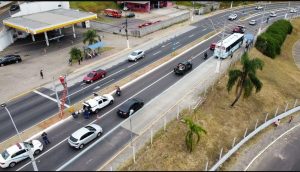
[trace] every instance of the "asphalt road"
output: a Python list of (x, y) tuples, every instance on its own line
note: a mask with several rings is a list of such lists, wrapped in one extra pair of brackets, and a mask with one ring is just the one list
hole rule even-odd
[[(203, 62), (203, 54), (198, 53), (201, 52), (209, 47), (210, 43), (220, 40), (220, 34), (210, 40), (188, 52), (181, 57), (173, 61), (164, 67), (159, 69), (123, 90), (122, 96), (117, 98), (114, 104), (101, 111), (98, 115), (102, 117), (94, 122), (101, 125), (105, 132), (109, 131), (117, 125), (123, 120), (116, 115), (115, 107), (121, 104), (130, 97), (141, 90), (144, 90), (134, 97), (142, 98), (146, 103), (157, 95), (162, 92), (178, 80), (178, 77), (173, 75), (172, 70), (176, 64), (198, 54), (196, 58), (193, 61), (195, 67), (199, 65)], [(172, 52), (173, 45), (179, 47), (213, 30), (212, 24), (209, 28), (210, 21), (208, 20), (194, 24), (200, 27), (207, 25), (207, 29), (195, 29), (178, 37), (170, 43), (164, 43), (165, 46), (159, 45), (151, 49), (146, 52), (146, 58), (141, 60), (137, 64), (125, 62), (117, 65), (108, 70), (108, 74), (106, 78), (98, 82), (91, 86), (83, 86), (79, 83), (71, 86), (69, 91), (71, 95), (70, 98), (72, 103), (76, 102), (92, 93), (98, 85), (104, 84), (113, 78), (114, 80), (108, 83), (110, 84), (124, 77), (138, 69), (151, 63), (159, 58), (163, 57), (164, 53), (168, 53)], [(77, 129), (91, 122), (97, 116), (93, 116), (90, 120), (85, 120), (81, 118), (75, 120), (72, 119), (57, 127), (48, 133), (52, 142), (37, 159), (39, 170), (54, 170), (78, 153), (78, 151), (71, 149), (67, 144), (65, 140), (69, 135)], [(56, 103), (35, 93), (30, 93), (27, 98), (23, 98), (9, 103), (8, 105), (17, 124), (18, 128), (24, 129), (54, 114), (48, 112), (52, 109), (54, 112), (57, 107)], [(83, 157), (92, 157), (91, 153), (104, 156), (94, 159), (88, 164), (82, 163), (82, 157), (76, 163), (66, 169), (84, 169), (95, 170), (100, 165), (104, 163), (111, 156), (123, 145), (127, 143), (130, 138), (130, 132), (125, 129), (120, 129), (109, 137), (115, 138), (113, 142), (109, 142), (110, 138), (106, 138), (94, 147), (94, 151), (90, 152)], [(212, 21), (216, 23), (215, 27), (222, 27), (224, 22), (227, 18), (229, 12), (212, 16)], [(3, 117), (5, 112), (1, 111), (0, 120), (4, 124), (9, 123), (8, 118)], [(10, 136), (15, 134), (13, 128), (8, 125), (7, 128), (0, 128), (1, 129), (11, 133)], [(42, 89), (38, 91), (50, 96), (54, 92), (50, 90)], [(5, 170), (15, 170), (28, 162), (26, 160), (12, 169)], [(32, 170), (31, 165), (26, 165), (22, 170)], [(10, 135), (8, 133), (5, 137), (1, 131), (1, 135), (2, 141)], [(279, 8), (287, 5), (282, 4), (279, 6), (272, 6), (272, 8)], [(40, 106), (38, 98), (42, 101), (45, 106)], [(27, 110), (28, 103), (31, 112), (27, 114)], [(83, 91), (79, 91), (83, 87), (87, 87)], [(52, 108), (47, 107), (48, 102)], [(277, 19), (284, 16), (278, 15)], [(158, 81), (162, 76), (166, 77)], [(243, 24), (247, 25), (248, 20)], [(250, 12), (253, 8), (247, 10)], [(246, 14), (247, 8), (244, 9)], [(102, 145), (100, 150), (99, 145)], [(37, 117), (41, 119), (36, 120)], [(271, 19), (270, 22), (275, 20)], [(117, 71), (122, 70), (122, 72)], [(147, 88), (150, 84), (151, 86)]]
[(298, 127), (295, 129), (290, 133), (281, 138), (276, 142), (253, 163), (248, 170), (249, 171), (299, 171), (300, 169), (300, 155), (299, 157), (300, 151), (300, 127)]

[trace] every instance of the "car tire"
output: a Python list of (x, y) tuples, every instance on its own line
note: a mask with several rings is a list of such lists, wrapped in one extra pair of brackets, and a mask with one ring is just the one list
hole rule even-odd
[(99, 110), (100, 109), (96, 109), (94, 113), (97, 114), (98, 114)]
[(136, 63), (137, 59), (137, 58), (135, 58), (134, 60)]
[(100, 137), (102, 134), (102, 132), (99, 132), (97, 135), (97, 137)]
[(114, 101), (112, 99), (109, 103), (110, 105), (113, 104)]
[(84, 146), (84, 144), (82, 144), (77, 148), (82, 149)]
[(18, 61), (17, 59), (15, 63), (19, 63), (19, 59)]
[(104, 78), (105, 76), (105, 74), (101, 74), (103, 75), (100, 77)]
[(91, 80), (90, 83), (93, 83), (93, 80)]
[(38, 155), (41, 151), (40, 150), (36, 150), (34, 153), (34, 155)]
[(11, 162), (9, 165), (10, 168), (12, 168), (17, 164), (15, 162)]
[(5, 64), (1, 64), (0, 66), (3, 67), (4, 65)]

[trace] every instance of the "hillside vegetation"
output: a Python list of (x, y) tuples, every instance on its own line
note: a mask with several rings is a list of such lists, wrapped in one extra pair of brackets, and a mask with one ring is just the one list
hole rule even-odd
[[(196, 123), (200, 124), (207, 132), (207, 135), (202, 135), (199, 143), (195, 148), (194, 152), (188, 153), (185, 143), (185, 137), (187, 130), (186, 126), (182, 122), (175, 120), (168, 124), (166, 133), (162, 130), (155, 135), (152, 147), (147, 145), (140, 151), (136, 154), (136, 162), (134, 165), (131, 158), (119, 170), (204, 170), (207, 160), (209, 160), (209, 168), (219, 157), (220, 148), (224, 148), (223, 153), (226, 153), (231, 146), (234, 137), (238, 137), (238, 142), (242, 137), (246, 128), (253, 129), (257, 119), (262, 123), (267, 112), (274, 114), (278, 105), (279, 107), (279, 113), (283, 113), (286, 102), (293, 104), (296, 98), (300, 99), (300, 71), (294, 63), (292, 55), (292, 47), (295, 42), (300, 39), (300, 19), (292, 21), (294, 29), (291, 35), (288, 35), (283, 45), (281, 54), (276, 59), (272, 59), (262, 54), (254, 48), (249, 52), (249, 56), (253, 58), (256, 57), (264, 61), (265, 65), (262, 71), (258, 71), (257, 74), (263, 84), (262, 90), (258, 93), (251, 96), (247, 99), (241, 99), (233, 109), (229, 107), (235, 97), (234, 91), (228, 94), (226, 87), (228, 75), (222, 77), (213, 90), (208, 93), (206, 101), (193, 113), (188, 113), (185, 111), (184, 115), (192, 117)], [(241, 68), (240, 63), (238, 62), (231, 68)]]
[(96, 13), (100, 13), (105, 9), (109, 8), (114, 9), (119, 9), (119, 7), (116, 1), (70, 1), (70, 7), (74, 9), (79, 9), (83, 11), (93, 12)]

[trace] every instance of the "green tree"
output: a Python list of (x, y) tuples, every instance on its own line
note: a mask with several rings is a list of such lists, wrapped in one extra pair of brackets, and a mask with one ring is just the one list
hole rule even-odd
[(95, 43), (101, 41), (101, 39), (99, 35), (97, 34), (96, 30), (90, 30), (86, 31), (83, 35), (84, 37), (83, 42), (85, 45), (87, 41), (88, 43), (88, 45), (94, 44)]
[(256, 74), (256, 70), (258, 69), (262, 70), (264, 64), (262, 60), (258, 59), (259, 58), (249, 59), (248, 53), (244, 53), (241, 59), (242, 66), (242, 70), (236, 69), (230, 70), (229, 73), (229, 77), (227, 85), (227, 90), (229, 93), (235, 84), (236, 84), (236, 97), (232, 104), (231, 105), (232, 108), (239, 99), (242, 94), (243, 91), (244, 93), (243, 95), (245, 99), (246, 98), (250, 96), (254, 86), (256, 90), (256, 93), (260, 91), (263, 85), (261, 81), (257, 78)]
[(185, 118), (183, 119), (187, 126), (189, 130), (187, 131), (185, 140), (186, 142), (187, 150), (188, 148), (189, 152), (192, 152), (194, 148), (195, 142), (194, 138), (195, 134), (197, 137), (196, 144), (198, 143), (200, 139), (200, 134), (202, 133), (206, 133), (204, 134), (208, 133), (199, 125), (195, 123), (194, 122), (192, 119), (188, 118)]
[(81, 50), (75, 47), (73, 47), (70, 51), (69, 53), (71, 57), (72, 62), (73, 61), (75, 61), (73, 60), (78, 61), (79, 65), (80, 65), (80, 60), (82, 56), (82, 54)]

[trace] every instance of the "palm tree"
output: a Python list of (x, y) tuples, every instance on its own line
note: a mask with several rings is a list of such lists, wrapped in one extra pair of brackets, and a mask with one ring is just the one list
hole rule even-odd
[(99, 35), (97, 34), (96, 30), (90, 30), (86, 31), (83, 35), (84, 37), (83, 41), (84, 45), (87, 41), (88, 43), (88, 45), (94, 44), (95, 43), (101, 41), (101, 39)]
[(188, 118), (185, 118), (183, 119), (189, 129), (186, 134), (186, 141), (185, 139), (187, 147), (187, 150), (188, 148), (189, 152), (192, 152), (195, 144), (194, 137), (195, 134), (197, 137), (196, 144), (198, 143), (200, 139), (200, 135), (202, 132), (206, 134), (207, 133), (202, 127), (195, 123), (194, 123), (192, 119)]
[(80, 60), (82, 56), (82, 54), (81, 50), (75, 47), (73, 47), (70, 51), (69, 53), (71, 57), (72, 62), (74, 60), (78, 61), (78, 62), (80, 66)]
[(237, 69), (231, 70), (229, 72), (229, 77), (227, 85), (227, 91), (230, 92), (233, 86), (237, 83), (236, 88), (236, 97), (232, 104), (231, 105), (232, 108), (239, 99), (242, 94), (242, 92), (244, 92), (243, 96), (245, 97), (243, 98), (248, 98), (251, 94), (254, 86), (256, 90), (256, 93), (260, 91), (263, 85), (261, 81), (257, 78), (256, 74), (256, 70), (258, 69), (262, 70), (264, 64), (263, 61), (257, 58), (251, 59), (249, 59), (248, 53), (244, 53), (241, 59), (242, 66), (243, 64), (242, 70)]

